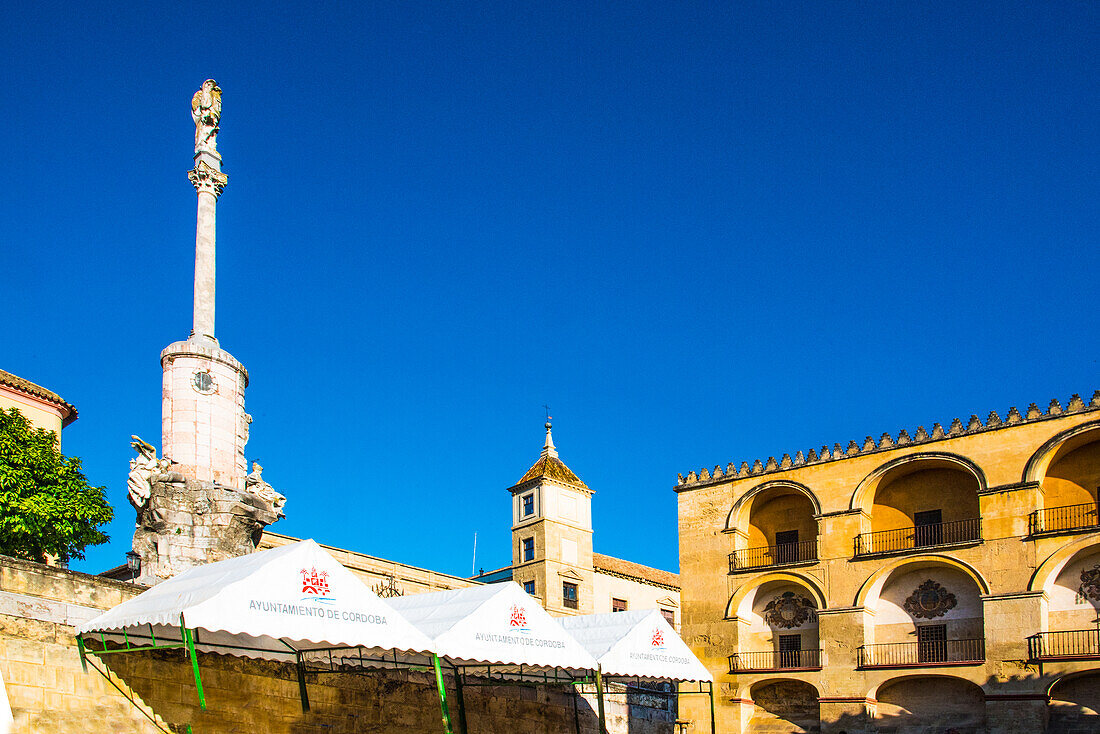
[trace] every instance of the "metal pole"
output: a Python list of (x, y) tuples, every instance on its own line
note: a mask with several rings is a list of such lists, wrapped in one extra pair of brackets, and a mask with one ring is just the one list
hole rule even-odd
[(468, 727), (464, 700), (463, 675), (457, 666), (454, 669), (458, 709), (459, 722), (462, 734), (468, 734)]
[(710, 707), (711, 729), (711, 734), (716, 734), (716, 720), (715, 711), (714, 688), (714, 682), (708, 682), (709, 691)]
[(450, 715), (447, 702), (445, 689), (442, 672), (439, 659), (437, 655), (433, 653), (432, 657), (441, 709), (442, 718), (445, 734), (454, 734)]
[(186, 626), (183, 615), (181, 613), (181, 630), (184, 641), (190, 656), (195, 680), (200, 703), (200, 707), (203, 711), (207, 709), (198, 663), (196, 651), (190, 630)]
[(81, 636), (77, 636), (76, 640), (77, 642), (80, 660), (83, 672), (87, 674), (87, 665), (85, 647)]
[(303, 712), (310, 712), (310, 707), (306, 685), (305, 672), (305, 666), (301, 656), (301, 652), (296, 652), (297, 674), (301, 703)]
[(602, 667), (598, 665), (595, 674), (597, 693), (598, 716), (599, 724), (599, 734), (607, 734), (605, 713), (603, 692)]

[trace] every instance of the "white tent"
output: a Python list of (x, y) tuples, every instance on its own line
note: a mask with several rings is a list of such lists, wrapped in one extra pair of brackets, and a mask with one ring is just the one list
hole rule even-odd
[(485, 665), (502, 673), (535, 672), (560, 669), (576, 674), (595, 669), (596, 661), (538, 602), (513, 581), (389, 599), (395, 609), (431, 639), (436, 653), (457, 666)]
[(596, 658), (604, 675), (680, 681), (713, 681), (713, 677), (658, 611), (654, 609), (569, 617), (560, 620), (562, 626)]
[(355, 646), (390, 653), (390, 659), (426, 660), (420, 653), (432, 651), (431, 641), (310, 539), (293, 544), (194, 568), (158, 585), (78, 627), (81, 645), (89, 652), (102, 652), (104, 648), (154, 649), (158, 647), (177, 647), (296, 662), (299, 652), (321, 648)]

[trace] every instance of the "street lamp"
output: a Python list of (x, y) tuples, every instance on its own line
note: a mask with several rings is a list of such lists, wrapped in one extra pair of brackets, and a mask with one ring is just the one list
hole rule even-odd
[(141, 556), (132, 550), (126, 553), (127, 567), (131, 573), (131, 582), (134, 582), (141, 570)]

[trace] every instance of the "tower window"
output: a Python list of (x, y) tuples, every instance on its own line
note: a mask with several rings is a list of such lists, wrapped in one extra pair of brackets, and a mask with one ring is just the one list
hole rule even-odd
[(627, 609), (627, 600), (612, 598), (612, 612), (625, 612)]
[(528, 517), (534, 514), (534, 497), (533, 493), (522, 496), (522, 501), (523, 517)]
[(563, 606), (570, 609), (579, 609), (578, 588), (577, 583), (563, 582)]
[(534, 560), (534, 537), (529, 537), (522, 540), (522, 551), (523, 561), (526, 562)]
[(526, 593), (530, 595), (535, 595), (535, 582), (532, 580), (523, 582), (523, 588)]
[(675, 626), (675, 616), (672, 610), (665, 609), (661, 608), (660, 612), (663, 618), (668, 622), (670, 626)]

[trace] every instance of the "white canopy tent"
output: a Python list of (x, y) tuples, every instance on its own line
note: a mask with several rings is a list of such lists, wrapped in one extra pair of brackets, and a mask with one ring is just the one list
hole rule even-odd
[(560, 669), (574, 675), (583, 675), (596, 668), (596, 661), (537, 601), (513, 581), (391, 599), (392, 606), (431, 640), (436, 653), (456, 666), (491, 666), (502, 674), (538, 673)]
[(697, 690), (686, 690), (684, 686), (680, 686), (679, 694), (707, 694), (710, 698), (711, 733), (716, 729), (713, 692), (713, 676), (688, 647), (659, 611), (653, 609), (567, 617), (560, 620), (562, 626), (580, 642), (598, 661), (596, 681), (600, 719), (603, 720), (604, 677), (622, 680), (665, 680), (675, 682), (697, 682)]
[(713, 677), (664, 618), (657, 609), (568, 617), (560, 619), (562, 626), (598, 660), (603, 676), (618, 676), (660, 680), (713, 682)]
[(431, 641), (310, 539), (294, 544), (193, 568), (146, 591), (80, 626), (77, 639), (83, 663), (87, 652), (96, 655), (182, 647), (191, 655), (201, 706), (206, 708), (195, 650), (298, 663), (303, 708), (308, 709), (301, 653), (311, 650), (352, 647), (395, 662), (426, 663), (433, 648)]

